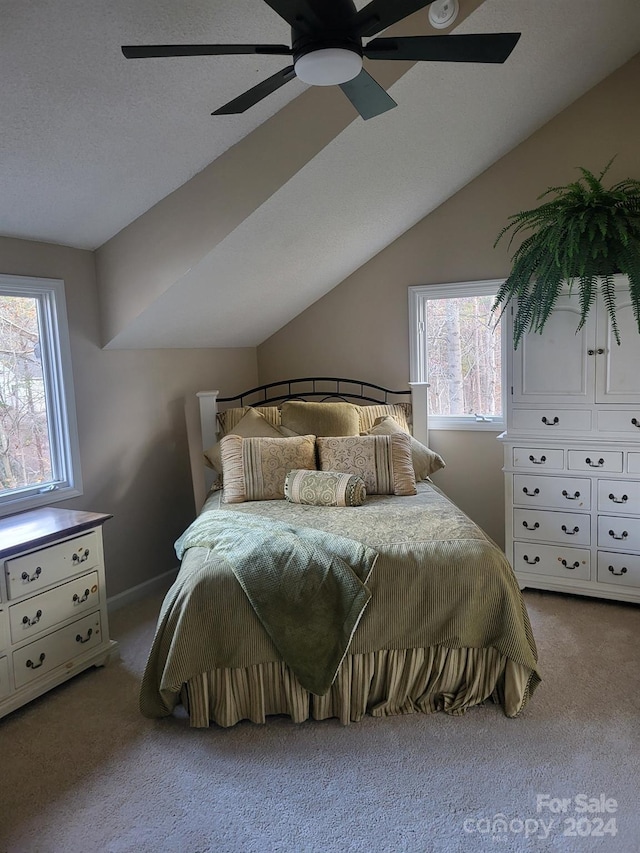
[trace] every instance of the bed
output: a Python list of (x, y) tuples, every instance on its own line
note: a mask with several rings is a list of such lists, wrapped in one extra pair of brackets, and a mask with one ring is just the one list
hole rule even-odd
[[(307, 462), (287, 475), (288, 498), (245, 499), (254, 482), (235, 500), (230, 465), (225, 468), (224, 488), (211, 489), (200, 514), (176, 544), (181, 563), (178, 577), (164, 600), (140, 692), (140, 711), (151, 719), (170, 715), (182, 704), (193, 727), (232, 726), (244, 719), (263, 724), (270, 715), (283, 714), (298, 722), (336, 717), (345, 725), (363, 717), (442, 711), (455, 716), (490, 699), (499, 704), (509, 718), (520, 714), (540, 680), (535, 642), (519, 586), (503, 551), (425, 476), (404, 485), (407, 451), (412, 475), (419, 471), (416, 452), (428, 446), (426, 385), (417, 385), (402, 393), (354, 380), (315, 378), (274, 383), (222, 400), (215, 391), (199, 393), (203, 448), (209, 457), (213, 447), (238, 460), (268, 444), (271, 455), (313, 444), (319, 477)], [(327, 506), (319, 502), (291, 499), (294, 474), (309, 482), (342, 471), (340, 482), (364, 483), (369, 474), (350, 466), (357, 448), (374, 448), (390, 453), (391, 494), (374, 494), (369, 479), (366, 498), (350, 506)], [(303, 434), (277, 423), (283, 439), (242, 438), (234, 433), (248, 409), (251, 420), (268, 411), (297, 413), (318, 415), (317, 400), (323, 401), (322, 417), (338, 401), (359, 410), (359, 429), (350, 422), (349, 433)], [(217, 442), (221, 423), (226, 437)], [(207, 471), (208, 489), (215, 474)]]

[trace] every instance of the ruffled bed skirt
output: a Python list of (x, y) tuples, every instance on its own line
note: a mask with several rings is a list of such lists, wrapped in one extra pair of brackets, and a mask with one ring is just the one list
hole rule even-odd
[(360, 720), (364, 715), (383, 716), (441, 711), (457, 716), (490, 698), (501, 704), (507, 716), (514, 717), (522, 710), (538, 677), (529, 669), (509, 659), (493, 648), (448, 648), (438, 647), (380, 651), (346, 656), (330, 691), (322, 697), (312, 694), (302, 688), (289, 668), (282, 662), (269, 662), (245, 668), (217, 669), (192, 678), (182, 689), (181, 700), (189, 715), (191, 727), (207, 727), (211, 721), (227, 728), (244, 719), (263, 724), (269, 715), (289, 715), (294, 722), (302, 722), (310, 718), (321, 720), (337, 716), (344, 725)]

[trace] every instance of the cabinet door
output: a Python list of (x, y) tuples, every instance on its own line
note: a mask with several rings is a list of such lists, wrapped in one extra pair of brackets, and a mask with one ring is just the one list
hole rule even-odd
[(541, 334), (531, 333), (525, 335), (513, 357), (513, 402), (538, 402), (593, 403), (594, 364), (596, 359), (589, 352), (594, 350), (595, 328), (595, 312), (591, 312), (584, 327), (576, 334), (580, 319), (580, 309), (578, 296), (561, 295)]
[(626, 286), (619, 285), (617, 289), (616, 306), (616, 318), (620, 332), (621, 344), (617, 344), (612, 332), (604, 303), (599, 301), (597, 311), (597, 320), (598, 324), (596, 366), (596, 402), (603, 403), (636, 404), (640, 403), (640, 336)]

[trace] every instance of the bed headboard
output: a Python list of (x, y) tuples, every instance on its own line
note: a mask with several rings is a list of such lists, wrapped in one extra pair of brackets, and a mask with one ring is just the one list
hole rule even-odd
[[(253, 388), (231, 397), (220, 397), (218, 391), (198, 391), (203, 452), (213, 446), (217, 440), (217, 413), (231, 407), (276, 405), (287, 400), (344, 401), (362, 405), (387, 404), (402, 402), (411, 402), (414, 437), (424, 444), (428, 444), (427, 383), (410, 383), (407, 390), (394, 391), (377, 385), (359, 380), (331, 377), (307, 377), (270, 383)], [(203, 464), (202, 471), (206, 494), (213, 482), (214, 473)], [(201, 489), (198, 484), (194, 483), (197, 505)]]

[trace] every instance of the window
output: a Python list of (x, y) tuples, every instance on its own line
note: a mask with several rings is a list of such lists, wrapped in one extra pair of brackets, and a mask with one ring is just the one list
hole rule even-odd
[(411, 346), (411, 382), (428, 382), (429, 429), (500, 429), (504, 428), (503, 407), (504, 376), (503, 339), (501, 324), (496, 325), (496, 317), (490, 313), (501, 280), (409, 287), (410, 340)]
[(81, 494), (79, 456), (63, 281), (0, 275), (0, 516)]

